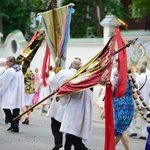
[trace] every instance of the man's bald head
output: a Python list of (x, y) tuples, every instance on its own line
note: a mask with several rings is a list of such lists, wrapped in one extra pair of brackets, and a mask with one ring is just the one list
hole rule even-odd
[(75, 58), (72, 62), (70, 68), (73, 68), (78, 70), (81, 66), (82, 64), (81, 60)]

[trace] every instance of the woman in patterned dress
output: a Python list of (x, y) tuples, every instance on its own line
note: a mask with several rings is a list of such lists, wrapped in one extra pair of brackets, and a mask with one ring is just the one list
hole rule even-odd
[[(23, 109), (22, 107), (23, 112), (27, 111), (33, 104), (33, 99), (35, 90), (34, 85), (34, 74), (30, 69), (29, 67), (24, 75), (25, 88), (24, 86), (25, 92), (23, 104)], [(29, 124), (29, 120), (30, 112), (29, 110), (24, 116), (25, 116), (25, 120), (21, 123), (24, 124)]]
[(131, 88), (129, 84), (129, 80), (127, 77), (126, 86), (126, 91), (122, 97), (120, 98), (116, 98), (116, 91), (118, 83), (118, 77), (115, 77), (113, 81), (112, 82), (113, 87), (114, 91), (114, 99), (113, 103), (114, 111), (114, 119), (115, 129), (116, 145), (121, 140), (125, 148), (125, 150), (129, 150), (129, 144), (127, 132), (128, 127), (129, 127), (133, 117), (134, 109), (134, 105), (132, 97), (132, 93)]

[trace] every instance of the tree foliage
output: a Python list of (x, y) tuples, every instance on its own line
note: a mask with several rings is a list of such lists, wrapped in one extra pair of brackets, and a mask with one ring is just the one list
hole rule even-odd
[(0, 30), (3, 34), (5, 38), (10, 32), (11, 32), (17, 29), (21, 30), (23, 33), (23, 34), (27, 33), (30, 34), (30, 31), (32, 35), (33, 30), (32, 32), (30, 28), (31, 22), (31, 18), (30, 16), (31, 12), (35, 12), (37, 14), (39, 11), (44, 10), (46, 6), (44, 5), (48, 2), (47, 1), (37, 0), (1, 0), (0, 3), (0, 18), (1, 26)]
[[(87, 37), (87, 30), (91, 30), (88, 32), (91, 33), (91, 37), (102, 37), (103, 35), (103, 28), (104, 27), (100, 26), (100, 23), (108, 12), (109, 12), (122, 19), (124, 19), (128, 17), (124, 11), (122, 3), (118, 2), (118, 0), (72, 0), (63, 0), (62, 6), (70, 3), (74, 3), (75, 5), (75, 12), (72, 19), (71, 26), (71, 37), (78, 38), (82, 38)], [(35, 14), (46, 10), (46, 5), (49, 0), (0, 0), (0, 32), (2, 32), (5, 38), (10, 32), (11, 32), (17, 29), (21, 30), (25, 36), (27, 34), (33, 35), (34, 29), (29, 28), (31, 24), (31, 20), (30, 16), (31, 12), (35, 12)], [(56, 4), (56, 0), (55, 0), (55, 4)]]
[(128, 14), (124, 11), (124, 7), (122, 3), (116, 0), (104, 0), (105, 8), (106, 13), (110, 13), (109, 12), (116, 16), (117, 17), (123, 19), (129, 18)]
[[(77, 37), (75, 38), (83, 37), (81, 38), (86, 37), (86, 34), (87, 26), (94, 26), (94, 21), (92, 17), (92, 9), (88, 6), (90, 6), (89, 0), (77, 0), (73, 1), (73, 2), (75, 5), (75, 14), (74, 12), (73, 17), (71, 23), (71, 30), (72, 28), (71, 35), (73, 37)], [(62, 5), (66, 5), (72, 2), (72, 1), (70, 0), (64, 0), (64, 3), (63, 1)]]
[[(75, 5), (75, 12), (73, 15), (71, 26), (72, 31), (71, 32), (71, 36), (76, 38), (81, 37), (86, 37), (86, 35), (88, 27), (89, 27), (92, 29), (92, 33), (97, 37), (101, 37), (103, 34), (102, 28), (100, 25), (100, 21), (102, 21), (107, 13), (111, 13), (119, 18), (124, 19), (128, 17), (128, 16), (124, 11), (122, 3), (121, 3), (116, 0), (77, 0), (71, 1), (73, 0), (64, 0), (62, 4), (63, 5), (65, 5), (73, 2)], [(98, 8), (100, 9), (97, 9)]]
[(150, 1), (148, 0), (133, 0), (132, 5), (129, 6), (131, 12), (132, 18), (139, 19), (143, 17), (150, 16)]

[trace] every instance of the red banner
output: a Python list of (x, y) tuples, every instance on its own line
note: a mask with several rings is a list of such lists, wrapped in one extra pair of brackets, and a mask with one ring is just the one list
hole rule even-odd
[(42, 73), (43, 85), (46, 86), (47, 85), (46, 81), (48, 77), (47, 74), (49, 72), (50, 62), (50, 52), (48, 44), (46, 44), (45, 56), (44, 56), (43, 60), (42, 69)]
[[(100, 52), (85, 65), (77, 71), (77, 72), (74, 77), (73, 77), (66, 82), (63, 86), (59, 88), (57, 94), (60, 95), (66, 94), (68, 93), (81, 91), (94, 86), (98, 84), (107, 84), (107, 82), (110, 82), (110, 78), (111, 74), (113, 61), (114, 57), (115, 47), (115, 36), (113, 36), (109, 41), (102, 51)], [(107, 87), (106, 90), (107, 95), (105, 101), (105, 126), (105, 150), (113, 150), (115, 149), (115, 145), (114, 126), (113, 114), (112, 97), (112, 91), (111, 87)]]
[[(126, 49), (124, 49), (118, 53), (118, 75), (119, 79), (118, 80), (118, 84), (116, 92), (116, 97), (120, 98), (121, 97), (122, 97), (126, 90), (126, 86), (127, 74), (127, 62)], [(116, 28), (115, 33), (116, 38), (118, 47), (118, 49), (122, 48), (125, 44), (122, 37), (120, 33), (120, 29), (118, 28)]]
[(114, 51), (115, 41), (114, 37), (112, 37), (102, 51), (101, 51), (86, 64), (78, 70), (76, 74), (67, 82), (61, 87), (59, 88), (58, 92), (57, 92), (59, 96), (65, 94), (72, 92), (76, 92), (84, 90), (84, 89), (92, 87), (98, 84), (105, 84), (110, 78), (112, 68), (113, 60), (113, 55)]
[(113, 93), (111, 85), (111, 83), (107, 83), (106, 85), (105, 100), (105, 145), (104, 150), (115, 150), (115, 141), (114, 126), (113, 110), (112, 108), (114, 107), (112, 107), (113, 105)]
[[(70, 79), (64, 85), (58, 89), (58, 93), (57, 91), (58, 96), (69, 93), (81, 91), (94, 86), (98, 84), (106, 84), (107, 86), (108, 81), (110, 84), (110, 77), (111, 75), (113, 62), (115, 49), (115, 42), (116, 37), (114, 36), (113, 35), (107, 44), (101, 52), (100, 52), (86, 64), (78, 70), (76, 74)], [(107, 95), (105, 101), (105, 132), (105, 150), (113, 150), (115, 149), (115, 145), (114, 126), (113, 114), (112, 97), (112, 91), (111, 87), (107, 87), (106, 90)]]

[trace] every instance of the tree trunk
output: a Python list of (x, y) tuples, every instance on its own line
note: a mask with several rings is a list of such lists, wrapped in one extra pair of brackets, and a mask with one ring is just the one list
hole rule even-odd
[[(100, 15), (100, 22), (105, 18), (106, 14), (105, 9), (104, 0), (100, 0), (98, 1), (99, 7), (99, 9), (100, 13), (99, 11)], [(102, 38), (103, 36), (103, 28), (100, 24), (100, 34)]]
[[(3, 26), (2, 21), (2, 17), (0, 16), (0, 31), (3, 35)], [(1, 6), (0, 8), (0, 13), (1, 15)], [(3, 39), (2, 37), (1, 39)]]
[(92, 0), (91, 2), (93, 10), (93, 14), (95, 15), (93, 15), (95, 22), (95, 27), (97, 30), (97, 35), (98, 37), (102, 37), (101, 33), (100, 24), (97, 11), (97, 6), (96, 2)]

